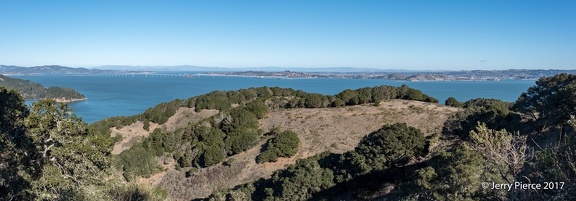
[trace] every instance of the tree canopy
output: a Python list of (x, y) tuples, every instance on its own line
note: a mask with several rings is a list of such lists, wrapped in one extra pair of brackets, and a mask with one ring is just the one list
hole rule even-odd
[(572, 116), (576, 114), (576, 75), (563, 73), (548, 77), (543, 77), (537, 80), (535, 85), (531, 87), (524, 93), (520, 96), (516, 102), (515, 107), (522, 111), (531, 113), (535, 117), (539, 118), (543, 122), (545, 127), (548, 124), (554, 124), (567, 121)]
[(265, 149), (255, 160), (259, 163), (268, 162), (276, 162), (278, 157), (289, 157), (293, 156), (297, 153), (300, 142), (298, 135), (294, 132), (288, 130), (278, 134), (265, 145)]
[(58, 104), (51, 100), (44, 100), (33, 104), (30, 110), (24, 105), (24, 99), (14, 91), (9, 91), (0, 87), (0, 148), (1, 169), (0, 188), (2, 199), (11, 199), (28, 200), (32, 199), (45, 200), (76, 199), (80, 188), (90, 185), (101, 185), (108, 173), (110, 163), (108, 157), (112, 143), (112, 137), (99, 135), (93, 135), (88, 132), (87, 124), (73, 114), (68, 108), (66, 104)]

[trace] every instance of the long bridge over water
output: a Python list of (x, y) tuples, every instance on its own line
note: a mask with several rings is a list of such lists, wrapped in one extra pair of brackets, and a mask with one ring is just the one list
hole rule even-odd
[(140, 76), (147, 77), (178, 77), (191, 78), (197, 75), (189, 74), (185, 74), (181, 73), (177, 74), (173, 74), (165, 73), (167, 74), (147, 73), (120, 73), (118, 74), (89, 74), (83, 75), (81, 76), (100, 77), (135, 77), (137, 76), (142, 77)]

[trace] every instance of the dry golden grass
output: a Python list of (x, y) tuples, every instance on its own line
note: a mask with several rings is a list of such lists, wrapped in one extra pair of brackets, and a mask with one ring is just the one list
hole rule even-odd
[(377, 107), (373, 106), (355, 106), (339, 108), (305, 109), (300, 109), (282, 110), (270, 112), (261, 122), (262, 128), (268, 130), (275, 126), (279, 127), (283, 130), (288, 129), (297, 132), (302, 142), (297, 157), (302, 158), (312, 156), (325, 151), (329, 151), (335, 153), (342, 153), (351, 150), (355, 147), (362, 137), (380, 128), (385, 124), (400, 123), (402, 122), (419, 129), (426, 135), (440, 132), (443, 124), (449, 115), (457, 111), (457, 109), (436, 104), (415, 101), (399, 100), (390, 100), (381, 104)]
[(197, 122), (208, 117), (218, 114), (218, 110), (211, 109), (209, 110), (205, 109), (195, 113), (194, 108), (180, 107), (177, 111), (172, 117), (170, 117), (166, 123), (162, 124), (161, 128), (165, 131), (170, 132), (174, 131), (178, 128), (186, 127), (188, 124)]
[(327, 151), (335, 153), (342, 153), (353, 149), (362, 137), (388, 124), (403, 122), (420, 129), (426, 135), (440, 132), (443, 124), (450, 115), (458, 109), (437, 104), (403, 100), (391, 100), (381, 103), (379, 107), (371, 106), (355, 106), (339, 108), (299, 109), (286, 109), (270, 111), (260, 122), (260, 127), (265, 130), (269, 130), (276, 126), (284, 130), (291, 130), (297, 133), (301, 141), (300, 149), (295, 156), (290, 158), (281, 158), (275, 163), (256, 164), (255, 159), (266, 139), (262, 139), (258, 146), (231, 157), (226, 160), (234, 160), (231, 165), (218, 164), (207, 168), (202, 169), (186, 179), (184, 171), (179, 171), (172, 169), (154, 176), (152, 180), (148, 180), (145, 182), (157, 183), (161, 187), (166, 189), (173, 200), (187, 200), (206, 197), (216, 190), (228, 188), (254, 181), (260, 178), (269, 178), (273, 172), (295, 163), (297, 159), (306, 158)]
[(149, 131), (146, 131), (143, 127), (143, 122), (138, 121), (128, 126), (125, 126), (119, 129), (115, 127), (110, 128), (112, 137), (119, 135), (122, 135), (122, 140), (116, 143), (111, 153), (114, 154), (119, 154), (123, 151), (128, 149), (135, 144), (140, 140), (150, 134), (150, 132), (157, 128), (158, 128), (158, 124), (150, 123)]

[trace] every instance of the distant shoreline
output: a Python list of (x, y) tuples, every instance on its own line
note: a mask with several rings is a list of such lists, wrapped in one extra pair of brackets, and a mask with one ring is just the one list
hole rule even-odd
[(73, 99), (59, 98), (53, 98), (50, 100), (54, 100), (55, 102), (62, 103), (69, 103), (83, 101), (89, 99), (87, 98), (83, 98), (77, 99), (71, 98)]

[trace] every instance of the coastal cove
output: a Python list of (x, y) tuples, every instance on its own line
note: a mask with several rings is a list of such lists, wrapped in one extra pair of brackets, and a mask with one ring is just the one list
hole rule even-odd
[(516, 101), (519, 96), (536, 82), (532, 80), (473, 81), (414, 82), (373, 79), (318, 78), (294, 79), (265, 78), (253, 77), (215, 76), (184, 76), (177, 74), (151, 75), (138, 74), (126, 76), (101, 76), (67, 75), (23, 76), (11, 76), (17, 78), (24, 79), (39, 83), (47, 87), (56, 86), (71, 88), (87, 96), (86, 100), (69, 103), (74, 113), (83, 118), (83, 120), (89, 123), (115, 116), (128, 116), (144, 112), (145, 110), (158, 104), (176, 99), (184, 99), (217, 90), (223, 91), (262, 86), (291, 88), (308, 92), (332, 95), (346, 89), (353, 89), (383, 85), (398, 86), (405, 84), (412, 88), (418, 89), (427, 94), (438, 99), (442, 103), (449, 97), (454, 97), (459, 101), (465, 101), (475, 98), (494, 98), (510, 102)]

